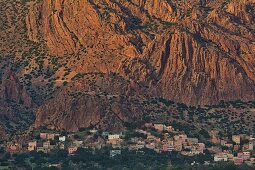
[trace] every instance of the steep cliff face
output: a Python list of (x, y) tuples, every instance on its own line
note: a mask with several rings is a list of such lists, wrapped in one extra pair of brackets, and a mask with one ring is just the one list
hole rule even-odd
[[(160, 96), (180, 102), (188, 103), (193, 105), (202, 104), (202, 105), (215, 103), (220, 100), (234, 100), (238, 98), (245, 100), (255, 100), (254, 81), (255, 72), (254, 61), (255, 63), (254, 52), (255, 47), (254, 38), (254, 26), (250, 20), (239, 16), (239, 20), (247, 21), (249, 24), (241, 24), (235, 17), (240, 9), (232, 10), (237, 12), (233, 15), (228, 9), (241, 3), (244, 6), (249, 6), (249, 12), (245, 16), (251, 15), (254, 19), (254, 14), (249, 13), (252, 9), (251, 1), (234, 1), (229, 4), (222, 4), (215, 2), (216, 4), (203, 1), (192, 5), (188, 3), (187, 6), (180, 4), (179, 9), (182, 13), (183, 20), (178, 22), (178, 24), (166, 29), (163, 34), (157, 35), (152, 42), (148, 44), (142, 55), (143, 58), (148, 62), (147, 66), (150, 66), (149, 72), (143, 69), (143, 65), (140, 66), (139, 72), (137, 72), (137, 65), (134, 65), (132, 60), (128, 66), (126, 60), (122, 66), (124, 70), (128, 69), (128, 74), (122, 74), (131, 79), (139, 79), (144, 81), (144, 76), (150, 82), (152, 76), (157, 81), (156, 85), (157, 89), (156, 93)], [(155, 69), (157, 76), (151, 73)], [(228, 7), (226, 11), (223, 9), (224, 5)]]
[(16, 102), (17, 103), (31, 108), (34, 105), (31, 98), (28, 94), (24, 88), (20, 83), (18, 79), (9, 68), (2, 74), (2, 79), (0, 87), (0, 100)]
[[(220, 100), (255, 100), (255, 47), (254, 0), (234, 0), (230, 1), (220, 0), (117, 0), (43, 0), (41, 1), (33, 1), (23, 4), (18, 1), (11, 5), (7, 2), (1, 2), (0, 10), (7, 11), (5, 15), (0, 16), (1, 38), (1, 55), (18, 59), (17, 75), (31, 92), (38, 90), (37, 95), (44, 91), (46, 97), (42, 97), (41, 104), (36, 115), (36, 127), (46, 126), (51, 128), (75, 131), (91, 125), (104, 127), (108, 129), (120, 129), (124, 123), (148, 111), (145, 106), (133, 101), (139, 101), (153, 97), (160, 97), (193, 105), (215, 104)], [(10, 100), (30, 108), (33, 104), (30, 97), (23, 89), (15, 75), (12, 73), (5, 76), (0, 92), (0, 98)], [(30, 42), (22, 43), (25, 39), (23, 26), (24, 22), (21, 13), (27, 13), (25, 20), (27, 37), (35, 43)], [(17, 26), (13, 27), (12, 18), (17, 18)], [(47, 85), (47, 89), (51, 89), (50, 94), (42, 87)], [(92, 80), (89, 76), (100, 72)], [(13, 14), (16, 8), (20, 8), (20, 12)], [(78, 81), (74, 76), (80, 75)], [(14, 30), (20, 30), (17, 34)], [(52, 94), (55, 89), (59, 89)]]
[(155, 95), (190, 104), (211, 104), (221, 100), (232, 100), (236, 99), (251, 100), (255, 99), (254, 83), (255, 79), (254, 58), (255, 49), (254, 38), (254, 2), (248, 0), (227, 2), (219, 0), (214, 2), (208, 1), (164, 1), (152, 0), (112, 1), (108, 0), (102, 1), (91, 1), (87, 0), (69, 1), (60, 0), (56, 1), (44, 1), (40, 4), (31, 4), (30, 11), (27, 17), (28, 34), (31, 39), (37, 41), (38, 37), (44, 39), (51, 52), (57, 55), (62, 55), (68, 53), (76, 53), (84, 48), (86, 52), (82, 54), (83, 64), (77, 67), (75, 71), (90, 72), (96, 71), (105, 72), (113, 71), (119, 73), (127, 79), (149, 87)]
[[(41, 33), (42, 39), (45, 40), (52, 54), (61, 55), (68, 53), (78, 53), (78, 51), (84, 51), (84, 65), (81, 69), (89, 72), (96, 71), (106, 72), (112, 70), (118, 66), (121, 59), (127, 57), (133, 57), (139, 54), (136, 48), (131, 42), (132, 34), (125, 36), (127, 33), (126, 28), (128, 24), (135, 24), (126, 22), (129, 17), (136, 19), (133, 15), (118, 3), (113, 3), (110, 1), (91, 1), (87, 0), (69, 1), (59, 0), (55, 1), (45, 1), (41, 4), (32, 4), (26, 20), (29, 30), (28, 34), (32, 41), (41, 35), (38, 34)], [(120, 11), (124, 11), (121, 13), (117, 13)]]
[[(234, 100), (237, 98), (241, 98), (244, 100), (249, 100), (254, 99), (255, 88), (254, 83), (250, 77), (246, 73), (241, 65), (227, 54), (222, 52), (216, 47), (211, 44), (212, 43), (203, 42), (203, 39), (196, 39), (193, 34), (176, 30), (173, 32), (166, 33), (149, 46), (148, 51), (145, 52), (145, 56), (152, 64), (156, 68), (157, 76), (160, 80), (157, 85), (160, 89), (162, 97), (172, 99), (176, 101), (193, 104), (209, 104), (219, 100), (219, 99), (230, 100)], [(201, 63), (198, 66), (197, 63)]]
[(33, 123), (34, 119), (34, 115), (32, 111), (32, 109), (35, 105), (32, 101), (31, 97), (29, 95), (20, 83), (17, 78), (10, 69), (7, 69), (3, 74), (1, 73), (0, 96), (0, 135), (4, 135), (2, 136), (5, 137), (9, 134), (15, 133), (24, 130), (30, 126)]
[[(116, 71), (129, 80), (141, 83), (145, 86), (149, 86), (155, 95), (162, 96), (174, 100), (191, 104), (210, 104), (222, 99), (227, 100), (232, 100), (240, 98), (244, 100), (254, 100), (254, 32), (247, 25), (239, 24), (235, 17), (237, 17), (245, 23), (252, 23), (253, 13), (253, 3), (249, 1), (234, 1), (228, 4), (218, 1), (213, 3), (205, 1), (185, 2), (153, 1), (143, 1), (121, 2), (107, 1), (103, 3), (98, 1), (53, 1), (55, 2), (45, 1), (41, 4), (32, 5), (27, 19), (29, 34), (30, 38), (37, 40), (36, 35), (40, 33), (51, 51), (56, 54), (73, 53), (85, 48), (87, 53), (84, 57), (84, 64), (78, 68), (86, 72), (95, 71)], [(160, 20), (168, 22), (162, 33), (155, 33), (153, 37), (150, 32), (143, 31), (142, 27), (133, 28), (136, 24), (142, 26), (152, 18), (155, 17)], [(141, 41), (146, 47), (142, 55), (139, 45), (134, 43)], [(170, 21), (178, 22), (176, 26), (172, 27)], [(245, 13), (240, 14), (241, 9), (245, 9)], [(133, 40), (134, 32), (137, 37)], [(227, 11), (219, 9), (225, 7)], [(134, 57), (143, 59), (132, 59)]]

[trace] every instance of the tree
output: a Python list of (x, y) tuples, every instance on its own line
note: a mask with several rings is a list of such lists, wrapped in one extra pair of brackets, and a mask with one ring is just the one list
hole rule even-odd
[(209, 131), (207, 131), (204, 129), (203, 129), (199, 131), (199, 134), (203, 136), (203, 137), (207, 139), (211, 137), (210, 136), (208, 132)]

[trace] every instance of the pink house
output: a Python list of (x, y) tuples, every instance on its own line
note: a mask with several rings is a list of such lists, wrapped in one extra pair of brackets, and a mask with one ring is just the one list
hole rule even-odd
[(243, 151), (248, 151), (249, 149), (249, 144), (244, 144), (242, 148)]
[(43, 139), (54, 140), (55, 138), (55, 134), (45, 133), (40, 133), (40, 138)]
[(47, 139), (47, 133), (40, 133), (40, 138), (43, 139)]
[(224, 145), (230, 148), (234, 147), (233, 146), (233, 144), (229, 143), (227, 143)]
[(69, 146), (68, 151), (69, 154), (73, 154), (77, 151), (77, 147), (70, 147)]
[(238, 153), (237, 157), (239, 158), (243, 158), (244, 162), (245, 161), (250, 159), (250, 152), (241, 152), (239, 153)]

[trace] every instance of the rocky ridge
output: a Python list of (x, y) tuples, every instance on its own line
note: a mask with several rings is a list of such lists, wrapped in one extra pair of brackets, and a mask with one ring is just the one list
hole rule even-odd
[(20, 83), (17, 78), (9, 68), (5, 72), (1, 73), (0, 96), (0, 135), (4, 138), (8, 134), (19, 133), (23, 133), (22, 131), (27, 129), (31, 124), (34, 120), (34, 116), (31, 110), (37, 106), (33, 103), (32, 99), (21, 84)]
[[(12, 97), (16, 102), (30, 106), (35, 100), (39, 107), (36, 113), (36, 127), (46, 126), (53, 129), (75, 131), (93, 125), (103, 126), (107, 129), (121, 129), (124, 123), (149, 112), (142, 102), (156, 97), (190, 105), (208, 105), (217, 103), (221, 100), (240, 100), (249, 101), (255, 99), (255, 65), (254, 61), (255, 37), (254, 9), (255, 5), (252, 0), (233, 0), (229, 1), (221, 0), (210, 1), (206, 0), (161, 0), (94, 0), (54, 0), (28, 1), (22, 3), (15, 1), (15, 5), (3, 1), (0, 9), (4, 10), (13, 8), (17, 11), (24, 11), (13, 14), (10, 9), (7, 15), (1, 16), (4, 27), (1, 31), (1, 39), (6, 41), (10, 40), (11, 48), (6, 48), (1, 41), (2, 55), (12, 61), (17, 77), (26, 89), (26, 93), (20, 92), (13, 86), (7, 87), (0, 93), (4, 97)], [(21, 31), (13, 32), (11, 18), (18, 20), (16, 28)], [(115, 122), (114, 127), (107, 122)], [(16, 38), (10, 37), (10, 31)], [(23, 19), (21, 13), (26, 15)], [(8, 91), (8, 96), (3, 91)], [(76, 123), (70, 124), (70, 120)], [(31, 100), (27, 95), (32, 96)]]
[[(27, 20), (29, 31), (29, 37), (33, 39), (40, 31), (42, 37), (51, 51), (59, 55), (67, 53), (75, 53), (83, 48), (87, 49), (83, 61), (83, 65), (78, 67), (78, 71), (88, 72), (99, 71), (105, 73), (111, 71), (123, 73), (126, 78), (132, 80), (135, 74), (137, 82), (155, 79), (155, 85), (159, 90), (157, 95), (173, 100), (194, 105), (199, 104), (211, 104), (221, 100), (232, 100), (240, 98), (244, 100), (254, 100), (255, 96), (254, 87), (254, 30), (253, 19), (254, 15), (252, 11), (255, 4), (251, 1), (232, 1), (228, 4), (203, 1), (188, 2), (166, 1), (98, 1), (82, 0), (78, 1), (44, 1), (38, 6), (32, 5)], [(127, 66), (127, 63), (132, 63), (133, 58), (141, 58), (147, 62), (146, 67), (150, 67), (150, 73), (156, 70), (156, 76), (147, 73), (141, 64), (140, 73), (131, 65)], [(154, 33), (146, 28), (149, 22), (158, 29)], [(129, 74), (122, 70), (128, 67)], [(41, 20), (36, 20), (40, 14)], [(222, 4), (216, 7), (215, 4)], [(143, 80), (146, 76), (147, 80)], [(236, 11), (243, 11), (242, 13)]]

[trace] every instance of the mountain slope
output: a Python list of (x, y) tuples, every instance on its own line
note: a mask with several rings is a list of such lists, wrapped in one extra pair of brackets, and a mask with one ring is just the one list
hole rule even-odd
[[(81, 54), (82, 62), (75, 68), (77, 72), (91, 72), (95, 71), (106, 72), (113, 71), (123, 73), (123, 62), (134, 58), (144, 58), (156, 73), (156, 77), (148, 78), (157, 81), (156, 85), (159, 89), (157, 95), (173, 100), (190, 104), (211, 104), (221, 100), (232, 100), (236, 99), (255, 100), (254, 75), (254, 36), (254, 3), (250, 1), (236, 1), (226, 4), (222, 1), (215, 3), (204, 1), (187, 2), (151, 1), (98, 1), (81, 0), (77, 1), (44, 1), (40, 4), (32, 5), (27, 20), (30, 39), (37, 41), (37, 37), (44, 39), (51, 52), (57, 55), (72, 54), (84, 49), (85, 53)], [(136, 79), (140, 81), (148, 81), (139, 76), (146, 73), (136, 74)], [(129, 80), (132, 76), (128, 73), (123, 75)], [(136, 70), (132, 66), (128, 66), (131, 73)], [(42, 17), (37, 20), (38, 16)], [(242, 13), (238, 12), (244, 10)]]
[(35, 117), (32, 110), (35, 106), (31, 98), (11, 70), (7, 69), (5, 72), (1, 73), (0, 94), (0, 134), (3, 138), (7, 136), (7, 134), (24, 133), (24, 131), (28, 129), (33, 123)]
[[(4, 0), (0, 2), (0, 9), (3, 14), (0, 18), (0, 52), (2, 69), (6, 69), (6, 62), (8, 62), (19, 84), (23, 86), (26, 94), (22, 92), (7, 95), (19, 104), (28, 106), (32, 103), (37, 103), (35, 127), (47, 126), (54, 129), (74, 131), (94, 124), (112, 130), (121, 129), (124, 122), (132, 120), (145, 114), (157, 112), (158, 105), (152, 108), (143, 104), (156, 98), (161, 98), (191, 105), (210, 105), (215, 104), (222, 100), (242, 100), (246, 101), (255, 100), (255, 26), (254, 15), (255, 5), (253, 0), (217, 0), (213, 1), (203, 0), (80, 0), (46, 0), (36, 1), (28, 0), (20, 1), (16, 0), (12, 2)], [(12, 91), (16, 89), (11, 87), (6, 87), (4, 91)]]

